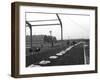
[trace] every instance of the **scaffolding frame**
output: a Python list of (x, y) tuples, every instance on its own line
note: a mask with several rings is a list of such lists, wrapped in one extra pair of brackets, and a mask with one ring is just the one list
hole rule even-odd
[[(61, 29), (61, 40), (63, 40), (63, 27), (62, 22), (58, 14), (56, 14), (57, 18), (58, 19), (54, 19), (44, 20), (37, 20), (31, 21), (26, 21), (26, 24), (29, 25), (25, 27), (29, 27), (30, 31), (30, 47), (32, 51), (32, 27), (41, 26), (49, 26), (56, 25), (60, 25)], [(43, 21), (59, 21), (59, 23), (51, 24), (43, 24), (31, 25), (31, 23), (29, 22), (42, 22)]]

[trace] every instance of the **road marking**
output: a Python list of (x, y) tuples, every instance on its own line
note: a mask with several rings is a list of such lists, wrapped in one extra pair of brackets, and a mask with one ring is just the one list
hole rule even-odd
[(40, 64), (46, 64), (51, 63), (51, 61), (43, 60), (38, 63)]
[(72, 49), (74, 46), (71, 46), (67, 48), (66, 47), (65, 52), (66, 52)]
[(57, 59), (59, 57), (57, 56), (51, 56), (48, 58), (53, 59)]
[(83, 43), (83, 47), (84, 53), (84, 64), (87, 64), (87, 61), (85, 48), (86, 47), (85, 43)]
[(87, 60), (86, 55), (85, 47), (89, 46), (87, 45), (86, 44), (86, 43), (82, 41), (79, 43), (83, 43), (83, 47), (84, 55), (84, 64), (87, 64)]
[(84, 44), (84, 47), (88, 47), (88, 45)]
[(70, 46), (64, 50), (63, 50), (55, 55), (60, 56), (61, 56), (65, 54), (66, 52), (70, 50), (74, 47), (80, 44), (81, 43), (83, 42), (80, 42), (74, 45)]
[[(56, 56), (51, 56), (49, 57), (50, 59), (57, 59), (58, 58), (58, 56), (61, 56), (66, 53), (67, 51), (71, 50), (74, 47), (82, 43), (84, 43), (84, 42), (78, 42), (77, 44), (68, 47), (68, 48), (65, 49), (65, 50), (63, 50), (62, 51), (56, 54)], [(44, 64), (44, 65), (52, 62), (51, 61), (43, 60), (39, 62), (39, 64)], [(86, 63), (86, 59), (85, 59), (85, 63)], [(86, 56), (86, 54), (83, 55)], [(85, 50), (85, 49), (84, 50)], [(86, 57), (85, 58), (86, 58)]]
[(55, 55), (60, 56), (66, 53), (65, 52), (65, 51), (63, 50)]
[(40, 67), (40, 65), (35, 65), (33, 64), (27, 67), (33, 68), (31, 67)]

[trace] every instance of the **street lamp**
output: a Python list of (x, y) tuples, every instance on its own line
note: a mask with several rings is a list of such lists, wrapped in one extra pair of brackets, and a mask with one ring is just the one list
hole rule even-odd
[(53, 48), (53, 42), (52, 31), (50, 29), (49, 34), (50, 32), (51, 42)]

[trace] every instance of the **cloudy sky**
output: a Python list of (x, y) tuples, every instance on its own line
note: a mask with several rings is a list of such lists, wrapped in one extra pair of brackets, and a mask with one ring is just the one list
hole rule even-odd
[[(63, 39), (70, 39), (68, 38), (73, 39), (81, 39), (79, 38), (89, 39), (90, 29), (90, 16), (88, 15), (76, 15), (62, 14), (58, 14), (62, 22), (63, 28)], [(31, 34), (36, 35), (50, 35), (50, 31), (52, 31), (52, 36), (56, 36), (56, 38), (60, 40), (61, 38), (61, 29), (60, 25), (53, 25), (51, 26), (33, 26), (32, 29), (33, 33)], [(29, 21), (45, 20), (58, 19), (56, 15), (57, 14), (52, 14), (36, 13), (26, 13), (26, 20)], [(48, 24), (54, 24), (58, 23), (59, 24), (59, 21), (57, 20), (55, 21), (42, 21), (34, 22), (30, 22), (31, 25)], [(26, 29), (26, 35), (29, 35), (30, 32), (28, 26)]]

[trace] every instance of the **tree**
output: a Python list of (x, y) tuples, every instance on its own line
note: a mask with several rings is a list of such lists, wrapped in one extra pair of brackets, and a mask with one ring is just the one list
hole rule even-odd
[(51, 44), (53, 47), (54, 43), (54, 42), (58, 41), (56, 39), (56, 37), (50, 36), (45, 35), (44, 38), (44, 42), (52, 43)]

